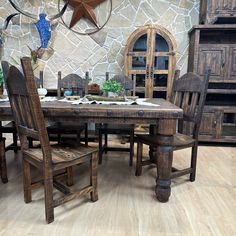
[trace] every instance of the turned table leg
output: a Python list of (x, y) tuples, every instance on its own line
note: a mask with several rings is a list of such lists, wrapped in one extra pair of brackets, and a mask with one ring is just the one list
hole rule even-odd
[(157, 143), (158, 143), (156, 151), (157, 169), (156, 189), (156, 193), (157, 199), (161, 202), (167, 202), (171, 193), (171, 172), (173, 156), (173, 136), (176, 132), (176, 120), (174, 119), (160, 119), (158, 123), (157, 130)]

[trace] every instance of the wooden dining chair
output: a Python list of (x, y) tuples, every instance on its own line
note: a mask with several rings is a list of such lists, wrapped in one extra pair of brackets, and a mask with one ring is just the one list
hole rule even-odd
[[(0, 163), (1, 169), (0, 167), (1, 178), (3, 183), (7, 183), (8, 181), (7, 172), (6, 157), (5, 153), (9, 150), (14, 150), (15, 154), (19, 148), (20, 150), (20, 148), (17, 144), (18, 137), (17, 132), (16, 126), (14, 121), (10, 121), (8, 122), (4, 125), (3, 126), (1, 120), (0, 122), (0, 148), (1, 158)], [(6, 78), (8, 74), (9, 70), (9, 63), (6, 61), (1, 61), (1, 64), (4, 78)], [(43, 71), (40, 71), (40, 76), (39, 78), (34, 76), (34, 80), (36, 84), (37, 88), (42, 87), (43, 87)], [(13, 142), (5, 147), (6, 138), (3, 137), (3, 134), (12, 134), (12, 138)], [(32, 145), (32, 141), (33, 140), (29, 139), (29, 145), (33, 146)]]
[[(97, 187), (97, 149), (83, 145), (74, 147), (71, 142), (69, 146), (65, 144), (61, 146), (58, 144), (50, 146), (48, 134), (45, 124), (44, 117), (41, 107), (40, 101), (35, 84), (33, 79), (34, 77), (30, 58), (24, 56), (21, 60), (24, 75), (15, 67), (11, 65), (6, 81), (10, 103), (12, 108), (13, 114), (20, 140), (23, 163), (24, 199), (26, 203), (32, 202), (31, 190), (39, 185), (38, 181), (34, 184), (32, 180), (30, 168), (33, 166), (40, 170), (43, 174), (43, 178), (42, 182), (44, 187), (44, 198), (45, 204), (46, 222), (49, 223), (54, 220), (54, 208), (78, 197), (85, 194), (90, 193), (92, 202), (98, 200)], [(89, 162), (90, 164), (90, 184), (79, 191), (74, 192), (56, 177), (55, 172), (79, 164)], [(28, 136), (40, 141), (40, 147), (29, 148), (27, 141)], [(53, 194), (53, 187), (62, 192), (65, 195), (54, 200)]]
[[(127, 125), (121, 124), (117, 125), (113, 124), (100, 124), (98, 125), (99, 145), (99, 164), (103, 163), (102, 162), (102, 157), (104, 152), (106, 153), (109, 151), (120, 151), (129, 152), (130, 155), (129, 164), (131, 167), (133, 163), (134, 147), (134, 125)], [(109, 134), (128, 135), (129, 137), (130, 146), (129, 148), (121, 147), (108, 146), (108, 136)], [(135, 83), (132, 79), (131, 81), (127, 76), (121, 75), (116, 75), (110, 80), (114, 80), (121, 83), (124, 88), (126, 96), (131, 94), (133, 91), (133, 96), (135, 96)], [(107, 72), (106, 74), (106, 80), (110, 79), (109, 78), (109, 74)], [(104, 136), (104, 143), (103, 140), (103, 134)]]
[[(187, 73), (179, 78), (179, 71), (176, 71), (172, 91), (171, 102), (183, 109), (183, 119), (178, 121), (178, 132), (174, 135), (173, 146), (173, 150), (178, 150), (191, 147), (192, 148), (191, 157), (191, 163), (190, 167), (185, 169), (179, 170), (172, 168), (171, 178), (179, 177), (180, 176), (190, 174), (190, 181), (195, 181), (196, 171), (197, 154), (198, 146), (198, 137), (201, 120), (205, 101), (207, 92), (208, 85), (210, 74), (210, 70), (206, 70), (205, 75), (203, 78), (193, 73)], [(136, 176), (140, 176), (142, 172), (142, 166), (148, 165), (152, 163), (152, 162), (148, 160), (146, 161), (142, 160), (143, 144), (148, 145), (155, 149), (157, 145), (158, 136), (152, 135), (137, 135), (137, 153), (136, 172)]]
[[(0, 163), (0, 167), (1, 179), (3, 183), (7, 183), (8, 181), (7, 172), (6, 157), (5, 153), (9, 150), (14, 150), (14, 152), (17, 152), (18, 148), (17, 143), (18, 136), (17, 138), (17, 132), (14, 121), (8, 121), (4, 126), (0, 120), (0, 159), (1, 157)], [(2, 71), (3, 69), (3, 74), (4, 78), (6, 78), (8, 74), (9, 70), (9, 65), (7, 61), (1, 61)], [(3, 134), (12, 134), (12, 138), (13, 142), (7, 146), (5, 145), (6, 139), (4, 136), (3, 138)]]
[(43, 71), (40, 71), (39, 73), (39, 77), (34, 76), (34, 80), (36, 84), (36, 87), (39, 88), (43, 88)]
[[(80, 143), (81, 135), (82, 132), (84, 132), (84, 139), (85, 145), (88, 145), (88, 129), (87, 124), (80, 124), (73, 122), (74, 123), (70, 122), (63, 123), (61, 122), (57, 122), (49, 127), (48, 126), (48, 131), (50, 139), (52, 139), (56, 136), (57, 141), (60, 142), (64, 139), (69, 138), (71, 139), (73, 135), (79, 144)], [(60, 99), (65, 91), (68, 90), (72, 91), (75, 95), (82, 97), (88, 93), (88, 79), (83, 79), (83, 78), (76, 74), (70, 74), (62, 78), (61, 73), (59, 70), (58, 75), (58, 80), (57, 95), (58, 99)]]

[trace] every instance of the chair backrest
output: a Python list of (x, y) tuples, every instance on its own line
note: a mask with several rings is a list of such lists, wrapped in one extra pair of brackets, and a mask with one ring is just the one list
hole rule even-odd
[[(125, 91), (125, 95), (131, 95), (131, 93), (134, 97), (135, 95), (136, 81), (132, 80), (127, 76), (123, 75), (116, 75), (109, 80), (112, 80), (116, 81), (120, 83), (121, 83)], [(109, 74), (107, 71), (106, 76), (106, 80), (110, 79), (109, 78)]]
[(34, 76), (31, 64), (31, 59), (27, 57), (23, 57), (21, 60), (24, 75), (14, 66), (10, 67), (8, 75), (5, 79), (5, 81), (12, 110), (17, 129), (19, 136), (22, 150), (28, 149), (28, 145), (27, 138), (30, 137), (34, 139), (39, 140), (41, 145), (44, 158), (44, 164), (47, 165), (51, 163), (51, 151), (49, 142), (48, 135), (45, 125), (44, 116), (42, 111), (39, 97), (37, 92), (36, 85), (34, 80)]
[[(5, 81), (5, 78), (7, 78), (9, 71), (9, 63), (6, 61), (1, 61), (1, 65), (3, 73), (3, 77)], [(6, 84), (5, 82), (5, 89), (7, 85)]]
[(35, 76), (34, 78), (36, 85), (37, 88), (43, 88), (43, 71), (40, 71), (39, 78)]
[(1, 64), (3, 73), (3, 77), (6, 78), (9, 72), (9, 63), (6, 61), (1, 61)]
[[(9, 70), (10, 67), (8, 62), (6, 61), (1, 61), (2, 71), (3, 69), (3, 74), (4, 78), (8, 78), (7, 77)], [(36, 85), (37, 88), (43, 87), (43, 71), (40, 71), (40, 73), (39, 78), (35, 76), (34, 77), (34, 78)]]
[(88, 78), (84, 79), (78, 75), (76, 74), (70, 74), (62, 78), (61, 73), (59, 70), (58, 75), (58, 80), (57, 95), (59, 99), (61, 96), (62, 91), (67, 89), (70, 90), (71, 90), (77, 94), (75, 95), (79, 95), (82, 96), (88, 93)]
[(197, 138), (198, 136), (199, 129), (206, 97), (209, 80), (210, 75), (210, 71), (208, 68), (205, 72), (204, 78), (199, 77), (197, 74), (189, 72), (185, 74), (179, 78), (179, 71), (176, 71), (172, 89), (171, 102), (183, 109), (183, 119), (179, 121), (178, 126), (178, 132), (189, 135), (193, 135), (193, 138)]

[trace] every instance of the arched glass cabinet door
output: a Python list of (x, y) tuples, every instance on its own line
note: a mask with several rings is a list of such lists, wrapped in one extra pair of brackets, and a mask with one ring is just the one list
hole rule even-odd
[(160, 97), (169, 98), (170, 96), (172, 85), (172, 80), (176, 63), (175, 55), (176, 49), (176, 44), (175, 40), (168, 30), (160, 26), (154, 25), (149, 25), (147, 26), (141, 27), (132, 33), (127, 42), (125, 53), (125, 71), (126, 75), (136, 80), (136, 94), (142, 97)]

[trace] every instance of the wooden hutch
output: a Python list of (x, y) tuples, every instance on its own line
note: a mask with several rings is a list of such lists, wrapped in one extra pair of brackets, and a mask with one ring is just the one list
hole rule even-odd
[(140, 97), (148, 97), (146, 98), (158, 97), (169, 98), (171, 92), (173, 73), (175, 69), (176, 61), (175, 55), (176, 51), (176, 43), (174, 38), (169, 31), (162, 27), (157, 25), (148, 25), (139, 28), (131, 34), (127, 42), (125, 53), (125, 71), (126, 75), (132, 79), (136, 78), (136, 94)]
[[(201, 3), (200, 22), (206, 23), (205, 24), (194, 26), (189, 33), (190, 39), (189, 56), (188, 71), (197, 73), (203, 77), (205, 67), (208, 66), (211, 70), (211, 75), (203, 117), (201, 126), (199, 139), (200, 141), (221, 142), (227, 142), (236, 143), (236, 24), (231, 24), (236, 18), (236, 10), (235, 6), (236, 0), (224, 1), (226, 0), (203, 0)], [(222, 6), (226, 6), (226, 3), (230, 3), (229, 5), (231, 10), (228, 19), (227, 14), (220, 10)], [(213, 8), (218, 10), (214, 11), (208, 10)], [(217, 24), (208, 24), (213, 22), (217, 22)], [(202, 18), (203, 15), (207, 17)]]
[(212, 24), (221, 22), (228, 23), (236, 23), (235, 15), (236, 7), (236, 0), (202, 0), (200, 4), (200, 24)]

